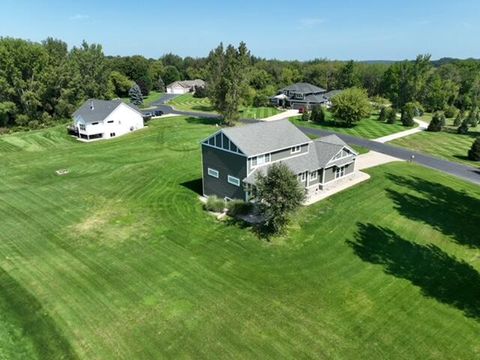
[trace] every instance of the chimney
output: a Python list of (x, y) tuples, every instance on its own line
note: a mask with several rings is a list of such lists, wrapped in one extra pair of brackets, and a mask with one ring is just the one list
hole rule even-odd
[(94, 103), (92, 99), (90, 102), (90, 110), (92, 110), (93, 112), (94, 108)]

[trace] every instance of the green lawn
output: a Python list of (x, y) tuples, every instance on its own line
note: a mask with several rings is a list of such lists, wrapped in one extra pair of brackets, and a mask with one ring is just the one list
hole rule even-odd
[[(66, 137), (62, 127), (0, 138), (0, 359), (94, 359), (223, 358), (472, 359), (480, 357), (480, 253), (479, 226), (480, 188), (437, 172), (407, 163), (395, 163), (370, 170), (371, 180), (300, 211), (286, 235), (267, 243), (256, 238), (249, 230), (226, 222), (219, 222), (202, 210), (197, 193), (201, 188), (199, 141), (217, 130), (204, 119), (171, 118), (150, 122), (146, 129), (109, 141), (83, 144)], [(59, 178), (53, 171), (65, 167), (71, 172)]]
[[(145, 109), (150, 107), (152, 102), (158, 101), (161, 97), (163, 97), (165, 93), (161, 92), (153, 91), (151, 91), (147, 97), (144, 97), (144, 101), (142, 105), (140, 107), (141, 109)], [(128, 98), (123, 98), (122, 100), (128, 103), (130, 103), (130, 99)]]
[[(169, 101), (169, 105), (172, 105), (175, 109), (185, 111), (194, 111), (212, 113), (216, 113), (208, 98), (196, 98), (191, 94), (185, 94), (177, 97)], [(275, 108), (271, 107), (249, 107), (245, 108), (240, 108), (240, 118), (251, 118), (260, 119), (272, 116), (281, 112)]]
[(295, 125), (331, 131), (369, 139), (373, 139), (410, 129), (401, 125), (400, 120), (395, 124), (389, 124), (378, 121), (378, 114), (373, 114), (370, 118), (363, 119), (352, 127), (345, 127), (336, 125), (330, 112), (326, 111), (326, 121), (322, 124), (318, 124), (311, 122), (302, 121), (300, 116), (291, 118), (291, 120)]
[(476, 137), (480, 136), (480, 125), (475, 128), (470, 128), (469, 134), (465, 135), (460, 135), (456, 133), (456, 127), (452, 127), (453, 120), (447, 120), (448, 125), (444, 131), (440, 132), (428, 132), (426, 131), (395, 140), (388, 143), (391, 144), (401, 146), (417, 151), (436, 156), (444, 159), (461, 163), (473, 166), (480, 166), (478, 162), (468, 160), (467, 155), (468, 151), (471, 147)]

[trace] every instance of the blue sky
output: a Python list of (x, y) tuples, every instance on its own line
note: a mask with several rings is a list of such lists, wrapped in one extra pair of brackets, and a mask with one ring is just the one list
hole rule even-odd
[(446, 56), (465, 58), (470, 57), (480, 58), (480, 20), (480, 0), (445, 0), (390, 1), (368, 0), (359, 1), (347, 0), (328, 1), (320, 0), (271, 1), (249, 0), (238, 1), (150, 0), (141, 1), (105, 0), (62, 0), (0, 0), (0, 36), (19, 37), (39, 41), (49, 36), (64, 39), (70, 46), (80, 44), (83, 39), (102, 44), (107, 55), (128, 55), (139, 54), (155, 58), (170, 51), (183, 56), (204, 56), (221, 41), (225, 43), (237, 43), (244, 40), (254, 55), (269, 58), (304, 60), (318, 58), (367, 60), (374, 59), (397, 59), (414, 58), (416, 54), (430, 53), (434, 59)]

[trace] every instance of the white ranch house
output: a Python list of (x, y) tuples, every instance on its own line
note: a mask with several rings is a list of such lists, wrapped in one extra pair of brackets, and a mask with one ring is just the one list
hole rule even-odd
[(74, 125), (73, 125), (76, 136), (83, 141), (89, 141), (99, 139), (107, 139), (120, 136), (144, 127), (143, 115), (136, 109), (130, 105), (126, 104), (120, 100), (114, 100), (108, 101), (104, 100), (90, 99), (85, 102), (73, 115)]
[(184, 94), (188, 93), (193, 92), (195, 91), (195, 87), (205, 87), (205, 82), (200, 79), (196, 79), (194, 80), (176, 81), (168, 85), (167, 84), (166, 90), (168, 94)]

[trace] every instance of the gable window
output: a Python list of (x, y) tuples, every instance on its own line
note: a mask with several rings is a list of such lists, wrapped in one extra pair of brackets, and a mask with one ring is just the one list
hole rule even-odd
[(207, 170), (209, 176), (211, 176), (215, 178), (219, 178), (219, 172), (217, 170), (210, 168), (208, 168), (208, 172)]
[(208, 141), (208, 144), (211, 145), (215, 146), (215, 137), (211, 137)]
[(310, 180), (316, 180), (318, 175), (318, 172), (316, 171), (312, 172), (310, 174)]
[(294, 146), (296, 147), (292, 147), (291, 150), (291, 154), (300, 153), (301, 151), (301, 146)]
[(229, 183), (238, 187), (240, 186), (240, 179), (237, 178), (230, 175), (228, 175), (227, 179), (228, 183)]

